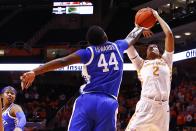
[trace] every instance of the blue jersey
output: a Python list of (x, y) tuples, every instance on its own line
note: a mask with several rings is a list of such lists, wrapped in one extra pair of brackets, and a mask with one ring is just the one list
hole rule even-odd
[(85, 49), (83, 49), (79, 50), (75, 53), (80, 56), (81, 60), (84, 65), (82, 73), (85, 78), (87, 83), (85, 85), (81, 86), (80, 90), (82, 94), (86, 93), (97, 92), (101, 92), (112, 96), (116, 98), (117, 98), (119, 91), (123, 73), (123, 55), (124, 51), (128, 48), (128, 44), (127, 41), (123, 40), (119, 40), (115, 42), (109, 42), (109, 41), (101, 45), (95, 46), (90, 46)]
[(15, 128), (16, 122), (17, 124), (17, 119), (15, 117), (11, 116), (9, 112), (10, 112), (11, 109), (14, 104), (13, 102), (2, 114), (3, 123), (4, 129), (4, 131), (13, 131)]

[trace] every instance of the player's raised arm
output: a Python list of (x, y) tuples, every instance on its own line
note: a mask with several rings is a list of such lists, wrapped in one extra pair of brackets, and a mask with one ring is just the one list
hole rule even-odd
[(132, 45), (128, 48), (127, 53), (127, 54), (129, 58), (133, 64), (136, 69), (136, 70), (140, 70), (142, 66), (143, 62), (143, 60), (139, 55), (137, 51), (133, 45)]
[(173, 52), (174, 50), (174, 39), (173, 34), (168, 24), (161, 18), (157, 12), (158, 11), (156, 11), (152, 9), (154, 15), (160, 24), (165, 35), (165, 50), (168, 52)]
[[(143, 30), (143, 27), (136, 26), (127, 36), (125, 39), (128, 43), (129, 47), (126, 52), (127, 52), (129, 58), (132, 62), (136, 68), (137, 69), (139, 69), (137, 62), (136, 64), (135, 61), (138, 56), (139, 59), (139, 56), (136, 50), (133, 45), (134, 44), (135, 44), (141, 35)], [(139, 63), (141, 63), (140, 61)]]
[[(143, 60), (139, 55), (137, 51), (133, 45), (132, 43), (129, 48), (127, 50), (127, 54), (129, 58), (133, 64), (137, 71), (138, 69), (138, 72), (141, 68), (143, 64)], [(144, 37), (148, 38), (152, 36), (153, 33), (149, 30), (151, 29), (145, 29), (143, 28), (141, 33), (140, 31), (140, 36), (142, 32), (144, 36)], [(130, 34), (126, 37), (131, 37), (131, 32)]]
[(68, 56), (56, 59), (49, 62), (39, 67), (34, 69), (31, 71), (24, 73), (21, 77), (21, 81), (22, 79), (21, 84), (22, 90), (25, 89), (27, 89), (30, 85), (31, 87), (31, 85), (35, 78), (35, 76), (51, 71), (52, 71), (59, 68), (73, 64), (80, 63), (81, 61), (79, 56), (74, 53), (69, 55)]

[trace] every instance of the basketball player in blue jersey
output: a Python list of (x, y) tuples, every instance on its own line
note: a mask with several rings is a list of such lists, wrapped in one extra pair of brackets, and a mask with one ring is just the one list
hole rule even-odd
[(26, 118), (24, 113), (22, 109), (19, 105), (15, 104), (14, 103), (16, 96), (16, 91), (13, 87), (9, 86), (7, 86), (2, 90), (3, 96), (3, 104), (2, 115), (4, 131), (22, 131), (26, 123)]
[(144, 29), (136, 27), (131, 31), (125, 39), (112, 42), (108, 41), (108, 37), (102, 28), (98, 26), (91, 26), (87, 32), (86, 37), (90, 45), (90, 46), (85, 49), (81, 49), (72, 54), (65, 57), (53, 60), (29, 72), (24, 73), (21, 77), (22, 83), (22, 89), (27, 89), (31, 85), (34, 80), (36, 76), (52, 70), (73, 64), (79, 63), (83, 63), (84, 65), (82, 73), (86, 80), (86, 84), (81, 86), (80, 91), (81, 95), (75, 101), (72, 114), (68, 128), (69, 131), (116, 131), (116, 125), (117, 112), (118, 105), (117, 98), (119, 91), (122, 78), (123, 70), (123, 55), (124, 51), (128, 49), (129, 46), (135, 43)]

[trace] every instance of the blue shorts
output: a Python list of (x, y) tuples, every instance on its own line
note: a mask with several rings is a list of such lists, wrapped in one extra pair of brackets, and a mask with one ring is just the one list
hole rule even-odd
[(116, 121), (117, 117), (118, 101), (113, 98), (105, 94), (99, 93), (87, 93), (89, 94), (84, 94), (79, 96), (76, 100), (74, 104), (73, 111), (70, 121), (68, 129), (68, 131), (116, 131)]

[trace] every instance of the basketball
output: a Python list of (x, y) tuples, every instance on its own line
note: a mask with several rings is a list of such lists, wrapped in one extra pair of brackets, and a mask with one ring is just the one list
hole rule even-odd
[(135, 24), (136, 24), (141, 27), (149, 28), (153, 27), (157, 20), (156, 19), (154, 16), (152, 11), (151, 8), (147, 7), (149, 8), (143, 8), (138, 11), (137, 12), (135, 16)]

